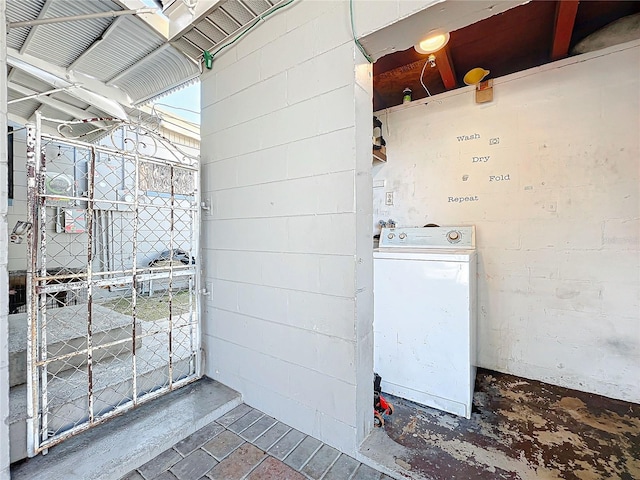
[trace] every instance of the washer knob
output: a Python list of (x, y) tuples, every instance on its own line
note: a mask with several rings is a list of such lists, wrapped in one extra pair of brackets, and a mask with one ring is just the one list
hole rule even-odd
[(451, 242), (456, 242), (460, 240), (460, 233), (457, 231), (451, 231), (447, 233), (447, 239)]
[(393, 233), (389, 233), (387, 236), (388, 239), (393, 239), (395, 235)]
[(402, 232), (404, 233), (400, 233), (399, 235), (399, 239), (403, 240), (404, 239), (407, 237), (406, 233)]

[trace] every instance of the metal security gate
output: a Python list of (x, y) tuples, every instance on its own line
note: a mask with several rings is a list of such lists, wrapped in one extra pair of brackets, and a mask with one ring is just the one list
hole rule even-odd
[[(167, 139), (138, 125), (94, 119), (104, 125), (103, 139), (92, 144), (62, 135), (87, 126), (84, 122), (61, 122), (36, 115), (36, 124), (27, 126), (27, 150), (28, 210), (32, 227), (28, 235), (27, 316), (28, 325), (27, 368), (28, 453), (30, 457), (125, 410), (189, 383), (200, 377), (200, 347), (197, 243), (199, 223), (199, 164), (196, 152), (190, 154), (172, 144)], [(55, 127), (61, 136), (43, 134), (42, 124)]]

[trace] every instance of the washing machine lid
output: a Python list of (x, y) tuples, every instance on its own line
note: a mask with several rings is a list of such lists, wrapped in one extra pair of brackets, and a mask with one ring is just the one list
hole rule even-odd
[(475, 261), (476, 255), (476, 250), (468, 249), (450, 249), (438, 248), (434, 249), (414, 248), (380, 248), (374, 249), (373, 256), (374, 260), (384, 259), (395, 260), (427, 261), (464, 262), (468, 262)]
[(409, 249), (438, 249), (471, 250), (475, 249), (475, 226), (447, 226), (443, 227), (417, 227), (383, 228), (380, 235), (379, 249), (402, 249), (403, 251)]

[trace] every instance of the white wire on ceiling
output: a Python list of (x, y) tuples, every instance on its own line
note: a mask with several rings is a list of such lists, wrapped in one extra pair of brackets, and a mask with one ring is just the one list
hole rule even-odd
[(430, 60), (428, 58), (422, 69), (420, 76), (420, 82), (422, 85), (428, 96), (430, 97), (431, 95), (429, 91), (424, 83), (423, 78), (424, 72), (426, 68), (426, 67), (430, 62)]

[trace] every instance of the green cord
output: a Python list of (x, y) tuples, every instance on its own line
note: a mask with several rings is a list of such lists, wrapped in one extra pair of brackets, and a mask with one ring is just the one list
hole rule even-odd
[(291, 4), (295, 0), (288, 0), (288, 1), (278, 6), (271, 11), (265, 15), (261, 15), (255, 18), (252, 24), (249, 26), (235, 38), (231, 41), (219, 47), (214, 53), (210, 53), (207, 51), (203, 52), (203, 58), (208, 61), (210, 66), (212, 64), (214, 57), (224, 49), (234, 44), (245, 35), (255, 27), (258, 23), (279, 10)]
[(350, 0), (350, 11), (351, 27), (354, 41), (357, 46), (369, 63), (373, 63), (373, 59), (368, 55), (364, 48), (359, 41), (356, 36), (354, 22), (353, 4), (353, 0)]

